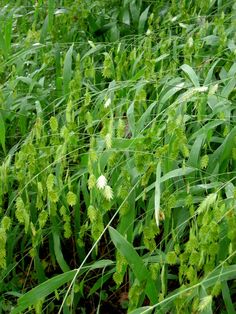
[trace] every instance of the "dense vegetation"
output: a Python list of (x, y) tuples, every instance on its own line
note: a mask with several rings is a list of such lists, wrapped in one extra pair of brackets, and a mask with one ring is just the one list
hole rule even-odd
[(14, 1), (0, 0), (0, 279), (0, 313), (205, 313), (235, 313), (236, 297), (236, 108), (236, 1), (207, 0), (162, 0), (158, 1), (144, 0), (18, 0)]

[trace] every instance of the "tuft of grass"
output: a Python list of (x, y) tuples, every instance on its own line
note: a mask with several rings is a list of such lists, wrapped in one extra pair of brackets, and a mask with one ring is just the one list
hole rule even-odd
[(236, 252), (236, 187), (236, 127), (235, 123), (236, 101), (235, 23), (236, 7), (233, 1), (154, 1), (142, 0), (106, 1), (27, 1), (8, 2), (3, 0), (0, 5), (0, 236), (0, 313), (78, 313), (114, 311), (133, 313), (235, 313)]

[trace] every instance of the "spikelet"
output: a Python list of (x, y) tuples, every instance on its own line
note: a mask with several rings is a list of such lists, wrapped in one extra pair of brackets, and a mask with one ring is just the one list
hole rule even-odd
[(97, 180), (96, 184), (98, 189), (100, 190), (104, 189), (107, 184), (107, 180), (105, 176), (103, 175), (101, 175)]
[(89, 176), (88, 183), (88, 189), (90, 190), (94, 188), (96, 184), (96, 178), (94, 174), (92, 174)]
[(11, 218), (7, 216), (4, 216), (1, 222), (1, 226), (4, 230), (8, 231), (10, 229), (11, 225)]
[(111, 98), (109, 97), (106, 101), (104, 105), (104, 108), (108, 108), (110, 106), (111, 102)]
[(112, 147), (112, 137), (110, 133), (108, 133), (107, 135), (106, 133), (105, 140), (106, 148), (109, 149)]
[(52, 116), (50, 119), (49, 124), (50, 122), (50, 127), (53, 133), (54, 132), (55, 133), (58, 129), (58, 122), (56, 118), (57, 117)]
[(48, 219), (48, 212), (44, 210), (42, 210), (39, 215), (38, 217), (39, 217), (38, 219), (39, 225), (41, 229), (45, 226)]
[(111, 201), (113, 198), (113, 193), (112, 188), (108, 185), (106, 185), (104, 189), (103, 194), (106, 199), (106, 200)]
[(202, 169), (206, 169), (208, 165), (209, 161), (209, 159), (208, 155), (205, 155), (201, 157), (200, 164), (200, 168)]
[(70, 190), (67, 194), (66, 198), (67, 200), (67, 202), (70, 206), (74, 206), (76, 204), (77, 200), (77, 198), (75, 194), (71, 191)]

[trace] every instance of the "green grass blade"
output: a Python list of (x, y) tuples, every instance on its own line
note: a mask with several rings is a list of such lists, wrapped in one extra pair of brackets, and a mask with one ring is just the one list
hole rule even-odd
[(48, 0), (48, 23), (49, 31), (53, 30), (52, 29), (53, 23), (54, 12), (55, 6), (55, 0)]
[(151, 278), (150, 274), (145, 266), (143, 261), (142, 259), (135, 250), (133, 246), (117, 231), (113, 228), (109, 226), (109, 231), (111, 238), (113, 242), (116, 247), (126, 259), (135, 276), (139, 281), (141, 283), (145, 282), (146, 283), (146, 287), (145, 291), (148, 297), (152, 303), (158, 302), (157, 301), (157, 290), (154, 282)]
[(150, 7), (149, 5), (142, 13), (140, 16), (139, 20), (138, 31), (139, 34), (142, 34), (144, 30), (146, 21), (147, 21), (149, 9)]
[[(52, 293), (57, 289), (68, 282), (69, 282), (73, 279), (75, 274), (77, 271), (77, 269), (75, 269), (56, 276), (52, 278), (51, 278), (29, 291), (19, 298), (18, 303), (18, 305), (13, 309), (11, 313), (13, 314), (17, 314), (23, 311), (29, 307), (35, 304), (36, 304), (39, 299), (43, 299), (45, 298)], [(92, 270), (106, 267), (114, 264), (111, 260), (101, 260), (94, 263), (89, 266), (84, 267), (81, 271), (79, 275), (80, 275), (89, 270)]]
[(227, 281), (222, 281), (221, 284), (222, 289), (222, 293), (224, 301), (226, 307), (227, 313), (234, 314), (236, 313), (236, 311), (232, 301), (230, 291), (228, 286)]
[(147, 109), (140, 118), (137, 123), (136, 130), (137, 133), (141, 132), (145, 125), (146, 119), (147, 121), (148, 117), (150, 117), (151, 112), (156, 105), (157, 105), (157, 101), (154, 101)]
[[(184, 167), (186, 168), (181, 168), (173, 170), (164, 175), (160, 178), (160, 183), (164, 182), (170, 179), (172, 179), (178, 177), (184, 176), (189, 174), (192, 173), (198, 169), (190, 167)], [(145, 191), (146, 193), (155, 188), (155, 182), (151, 184), (145, 189)], [(144, 193), (144, 191), (137, 196), (136, 201), (142, 197)]]
[(29, 307), (35, 304), (39, 299), (43, 299), (45, 298), (52, 293), (57, 289), (66, 283), (72, 280), (76, 270), (73, 270), (56, 276), (44, 282), (31, 290), (23, 295), (23, 296), (19, 298), (18, 303), (18, 305), (13, 309), (11, 313), (13, 314), (17, 314), (25, 310)]
[(127, 116), (129, 124), (129, 126), (133, 136), (135, 135), (135, 124), (134, 109), (134, 101), (132, 101), (127, 111)]
[(234, 89), (236, 84), (236, 78), (232, 78), (226, 85), (223, 89), (221, 93), (221, 96), (224, 98), (228, 98), (230, 94)]
[(53, 233), (53, 237), (54, 251), (56, 258), (57, 261), (59, 265), (63, 272), (65, 272), (69, 271), (70, 268), (69, 267), (64, 259), (63, 254), (61, 248), (60, 238), (58, 232), (57, 233), (54, 229)]
[(159, 226), (159, 221), (160, 203), (161, 191), (160, 187), (161, 177), (161, 162), (159, 162), (156, 169), (156, 174), (155, 191), (155, 196), (154, 200), (155, 206), (155, 218), (157, 226)]
[(40, 43), (43, 44), (47, 41), (46, 40), (48, 32), (48, 16), (46, 16), (46, 17), (43, 24), (41, 31), (40, 38)]
[(147, 314), (151, 314), (153, 310), (152, 307), (148, 306), (143, 306), (145, 307), (141, 307), (130, 312), (129, 314), (143, 314), (143, 313)]
[(186, 73), (190, 80), (192, 82), (195, 87), (199, 87), (200, 86), (198, 77), (194, 70), (189, 65), (185, 64), (180, 67), (185, 73)]
[(74, 45), (72, 44), (68, 51), (67, 51), (64, 62), (63, 73), (63, 84), (64, 96), (67, 96), (69, 93), (69, 85), (72, 75), (72, 59), (73, 47)]
[(204, 139), (204, 135), (201, 135), (197, 137), (193, 145), (192, 146), (189, 157), (188, 161), (188, 165), (192, 166), (193, 167), (197, 168), (199, 165), (198, 163), (201, 150), (201, 148), (203, 144)]
[(5, 128), (5, 124), (1, 113), (0, 114), (0, 142), (2, 146), (4, 152), (6, 153), (5, 138), (6, 132)]
[(211, 67), (207, 74), (207, 76), (204, 82), (204, 86), (206, 86), (210, 84), (211, 82), (214, 71), (214, 70), (216, 66), (220, 60), (216, 60)]
[(236, 125), (227, 136), (224, 140), (222, 144), (218, 148), (212, 155), (210, 159), (209, 167), (208, 171), (213, 171), (213, 169), (218, 163), (220, 167), (221, 166), (223, 162), (228, 159), (230, 155), (235, 144), (234, 141), (234, 139), (236, 135)]

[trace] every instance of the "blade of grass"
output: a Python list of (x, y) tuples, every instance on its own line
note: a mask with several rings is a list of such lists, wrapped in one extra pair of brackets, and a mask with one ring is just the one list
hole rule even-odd
[[(18, 305), (13, 309), (11, 313), (13, 314), (17, 314), (23, 311), (29, 307), (36, 304), (39, 299), (43, 299), (50, 295), (52, 293), (57, 289), (68, 282), (72, 280), (77, 270), (75, 269), (56, 276), (44, 282), (23, 295), (23, 296), (19, 298), (18, 303)], [(96, 262), (89, 266), (83, 267), (80, 272), (79, 275), (80, 275), (89, 270), (107, 267), (113, 264), (113, 262), (109, 260), (103, 260)]]
[(160, 204), (161, 188), (160, 190), (161, 176), (161, 162), (159, 162), (156, 169), (156, 174), (155, 191), (154, 201), (155, 205), (155, 218), (157, 226), (159, 226), (159, 220)]
[(139, 18), (138, 31), (139, 34), (142, 34), (144, 31), (146, 20), (147, 22), (148, 14), (150, 6), (148, 6), (142, 13)]
[(141, 283), (145, 282), (146, 284), (146, 288), (145, 290), (148, 297), (152, 303), (158, 302), (157, 301), (157, 296), (158, 298), (156, 287), (154, 282), (152, 279), (150, 274), (144, 264), (142, 259), (138, 254), (130, 243), (117, 231), (113, 228), (109, 226), (109, 232), (112, 240), (117, 249), (119, 250), (126, 259), (135, 275), (135, 276), (139, 281)]
[(180, 67), (185, 73), (186, 73), (190, 80), (192, 82), (195, 87), (199, 87), (200, 86), (198, 77), (194, 70), (189, 65), (185, 64)]
[(5, 138), (6, 129), (5, 131), (5, 125), (1, 112), (0, 113), (0, 140), (4, 153), (6, 153)]
[(234, 314), (236, 313), (236, 311), (231, 298), (231, 294), (228, 286), (227, 281), (222, 281), (221, 284), (222, 289), (222, 293), (224, 301), (226, 307), (227, 313)]
[(64, 96), (67, 97), (69, 93), (69, 85), (72, 75), (72, 56), (74, 44), (72, 44), (68, 51), (67, 51), (64, 62), (63, 73), (63, 86)]

